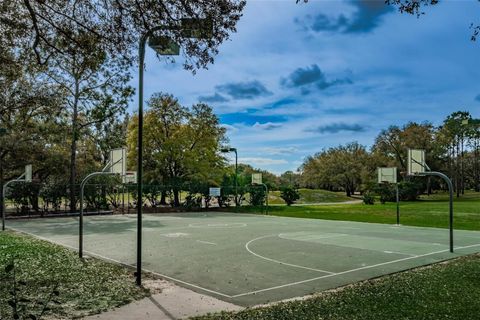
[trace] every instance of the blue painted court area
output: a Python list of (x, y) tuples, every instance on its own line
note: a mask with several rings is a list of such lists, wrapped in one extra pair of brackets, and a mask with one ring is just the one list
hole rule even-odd
[[(302, 296), (359, 281), (480, 251), (480, 232), (455, 230), (455, 253), (449, 253), (449, 237), (447, 229), (424, 228), (365, 223), (264, 216), (244, 214), (202, 212), (167, 215), (144, 215), (144, 270), (155, 273), (180, 285), (227, 301), (246, 306)], [(85, 249), (87, 254), (134, 266), (136, 261), (136, 215), (131, 215), (85, 216)], [(8, 228), (31, 234), (74, 249), (78, 249), (78, 218), (46, 218), (44, 219), (16, 220), (7, 221)]]

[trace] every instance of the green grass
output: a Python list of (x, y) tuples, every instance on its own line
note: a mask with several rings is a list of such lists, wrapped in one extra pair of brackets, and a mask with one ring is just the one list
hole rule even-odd
[(254, 308), (234, 313), (228, 312), (192, 318), (198, 320), (281, 320), (285, 319), (294, 320), (320, 319), (327, 320), (354, 319), (358, 320), (409, 319), (437, 320), (442, 319), (478, 319), (480, 307), (480, 255), (477, 254), (452, 260), (447, 263), (438, 264), (359, 283), (337, 290), (326, 292), (309, 299), (282, 303), (268, 307)]
[(32, 313), (37, 316), (41, 311), (42, 306), (39, 302), (47, 300), (55, 285), (58, 284), (59, 297), (54, 297), (59, 303), (51, 303), (47, 306), (51, 309), (46, 315), (50, 318), (66, 318), (70, 319), (100, 312), (132, 301), (147, 296), (150, 292), (136, 286), (131, 271), (123, 267), (94, 259), (80, 260), (76, 253), (63, 247), (16, 233), (8, 231), (0, 233), (0, 294), (0, 319), (13, 319), (12, 309), (6, 302), (11, 299), (12, 284), (11, 280), (12, 270), (7, 275), (5, 267), (14, 261), (17, 282), (26, 282), (19, 286), (18, 296), (28, 300), (21, 304), (26, 307), (26, 315)]
[[(298, 189), (301, 198), (294, 203), (299, 204), (311, 204), (318, 203), (341, 202), (350, 201), (353, 199), (346, 196), (344, 192), (333, 192), (325, 190), (315, 189)], [(284, 200), (280, 197), (281, 191), (273, 191), (269, 193), (269, 204), (285, 204)]]
[[(354, 221), (376, 223), (383, 223), (392, 224), (396, 223), (396, 204), (392, 203), (367, 205), (363, 204), (348, 204), (313, 206), (315, 205), (301, 206), (271, 206), (268, 214), (280, 216), (321, 219)], [(418, 201), (400, 203), (400, 222), (404, 225), (431, 227), (447, 228), (449, 223), (448, 212), (448, 196), (445, 194), (438, 194), (430, 196), (424, 196)], [(462, 197), (454, 200), (454, 227), (457, 229), (472, 230), (480, 230), (480, 194), (471, 192)], [(240, 210), (247, 213), (260, 213), (259, 208), (251, 207), (242, 207)]]

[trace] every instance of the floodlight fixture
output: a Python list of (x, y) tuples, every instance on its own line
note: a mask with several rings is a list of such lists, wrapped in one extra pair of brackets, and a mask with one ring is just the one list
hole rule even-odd
[(179, 55), (180, 51), (180, 46), (168, 36), (152, 36), (148, 38), (148, 43), (149, 47), (153, 49), (158, 55)]

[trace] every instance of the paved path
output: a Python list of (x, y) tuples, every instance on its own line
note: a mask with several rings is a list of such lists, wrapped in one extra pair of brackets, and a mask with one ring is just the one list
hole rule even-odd
[(159, 320), (164, 320), (181, 319), (213, 312), (218, 312), (224, 310), (228, 311), (241, 310), (242, 307), (219, 300), (209, 296), (203, 295), (162, 280), (160, 284), (161, 293), (154, 294), (151, 296), (110, 311), (84, 318), (84, 320), (136, 320), (143, 319), (148, 320), (152, 319)]

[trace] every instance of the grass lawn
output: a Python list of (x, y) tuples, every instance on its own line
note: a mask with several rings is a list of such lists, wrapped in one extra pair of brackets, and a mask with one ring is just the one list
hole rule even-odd
[(285, 319), (294, 320), (320, 319), (329, 320), (352, 319), (360, 320), (405, 319), (437, 320), (442, 319), (479, 319), (480, 301), (480, 255), (477, 254), (434, 265), (362, 282), (337, 290), (325, 292), (315, 297), (300, 301), (294, 301), (278, 304), (273, 306), (249, 309), (235, 313), (228, 312), (192, 318), (198, 320), (281, 320)]
[[(120, 266), (94, 259), (80, 260), (76, 253), (63, 247), (30, 237), (9, 231), (0, 232), (0, 319), (14, 319), (11, 305), (13, 285), (12, 277), (15, 273), (17, 293), (17, 306), (19, 310), (20, 319), (26, 319), (31, 314), (38, 318), (44, 306), (41, 304), (52, 298), (44, 315), (49, 318), (70, 319), (100, 312), (129, 302), (147, 296), (149, 292), (136, 286), (132, 271)], [(7, 267), (13, 260), (15, 266), (14, 271)]]
[[(392, 203), (367, 205), (363, 204), (332, 205), (314, 206), (271, 206), (268, 213), (272, 215), (305, 218), (310, 218), (334, 220), (341, 220), (392, 224), (396, 223), (396, 204)], [(400, 203), (400, 222), (404, 225), (448, 228), (448, 196), (442, 193), (430, 196), (424, 196), (418, 201)], [(480, 230), (480, 193), (469, 192), (462, 197), (454, 200), (454, 228), (458, 229), (473, 230)], [(260, 209), (253, 207), (243, 207), (239, 210), (249, 213), (260, 213)]]
[[(297, 189), (300, 195), (300, 199), (296, 201), (296, 204), (310, 204), (317, 203), (340, 202), (350, 201), (353, 199), (346, 196), (344, 192), (333, 192), (325, 190), (315, 189)], [(269, 204), (285, 204), (284, 200), (280, 197), (281, 191), (273, 191), (269, 193)]]

